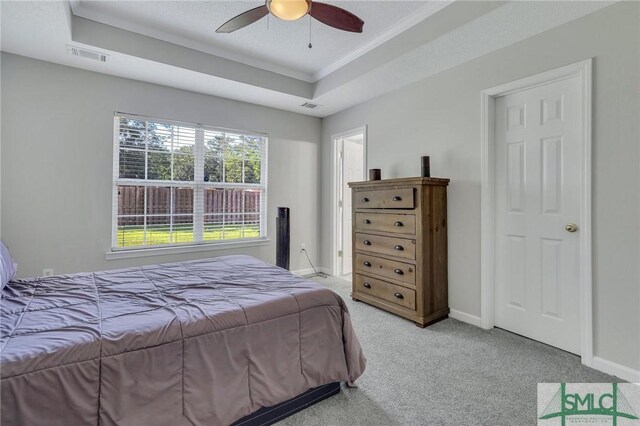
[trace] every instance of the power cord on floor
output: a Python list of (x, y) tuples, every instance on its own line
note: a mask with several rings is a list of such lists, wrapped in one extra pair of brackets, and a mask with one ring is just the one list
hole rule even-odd
[(317, 271), (315, 267), (311, 261), (309, 256), (305, 248), (300, 249), (306, 256), (315, 274), (306, 276), (307, 277), (314, 277), (316, 276), (327, 279), (328, 275), (322, 272)]

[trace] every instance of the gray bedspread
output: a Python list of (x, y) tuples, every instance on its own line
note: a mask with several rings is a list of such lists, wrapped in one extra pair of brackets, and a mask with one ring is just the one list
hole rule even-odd
[(355, 381), (364, 371), (365, 359), (351, 325), (349, 313), (342, 299), (326, 288), (248, 256), (227, 256), (212, 259), (10, 282), (2, 292), (0, 327), (1, 425), (226, 425), (257, 410), (289, 399), (313, 387), (336, 381)]

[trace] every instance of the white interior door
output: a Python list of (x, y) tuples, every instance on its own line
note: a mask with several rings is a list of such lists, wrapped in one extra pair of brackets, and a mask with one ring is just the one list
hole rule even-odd
[(579, 225), (580, 177), (580, 80), (576, 77), (513, 93), (497, 98), (495, 104), (495, 244), (495, 325), (576, 354), (580, 354)]
[(339, 200), (341, 223), (340, 232), (339, 265), (339, 274), (344, 275), (352, 272), (352, 243), (351, 239), (352, 231), (352, 220), (351, 209), (352, 203), (351, 190), (348, 185), (349, 182), (363, 181), (364, 177), (364, 134), (360, 134), (342, 139), (341, 144), (342, 153), (341, 158), (341, 181), (339, 190), (340, 202)]

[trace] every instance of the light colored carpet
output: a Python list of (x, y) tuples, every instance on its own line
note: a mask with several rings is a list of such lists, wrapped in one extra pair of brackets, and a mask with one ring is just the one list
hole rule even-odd
[(327, 426), (337, 425), (535, 425), (537, 408), (537, 382), (611, 382), (620, 380), (583, 366), (577, 356), (499, 329), (487, 331), (452, 319), (447, 319), (424, 329), (419, 328), (410, 322), (363, 303), (353, 302), (350, 297), (350, 282), (333, 277), (313, 279), (339, 293), (348, 304), (356, 332), (368, 361), (367, 369), (357, 383), (358, 389), (345, 389), (340, 393), (282, 421), (279, 425)]

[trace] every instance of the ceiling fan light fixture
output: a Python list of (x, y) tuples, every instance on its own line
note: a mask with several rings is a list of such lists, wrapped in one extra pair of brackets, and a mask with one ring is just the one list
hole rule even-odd
[(302, 18), (309, 12), (311, 5), (311, 0), (267, 0), (267, 6), (272, 15), (286, 21), (293, 21)]

